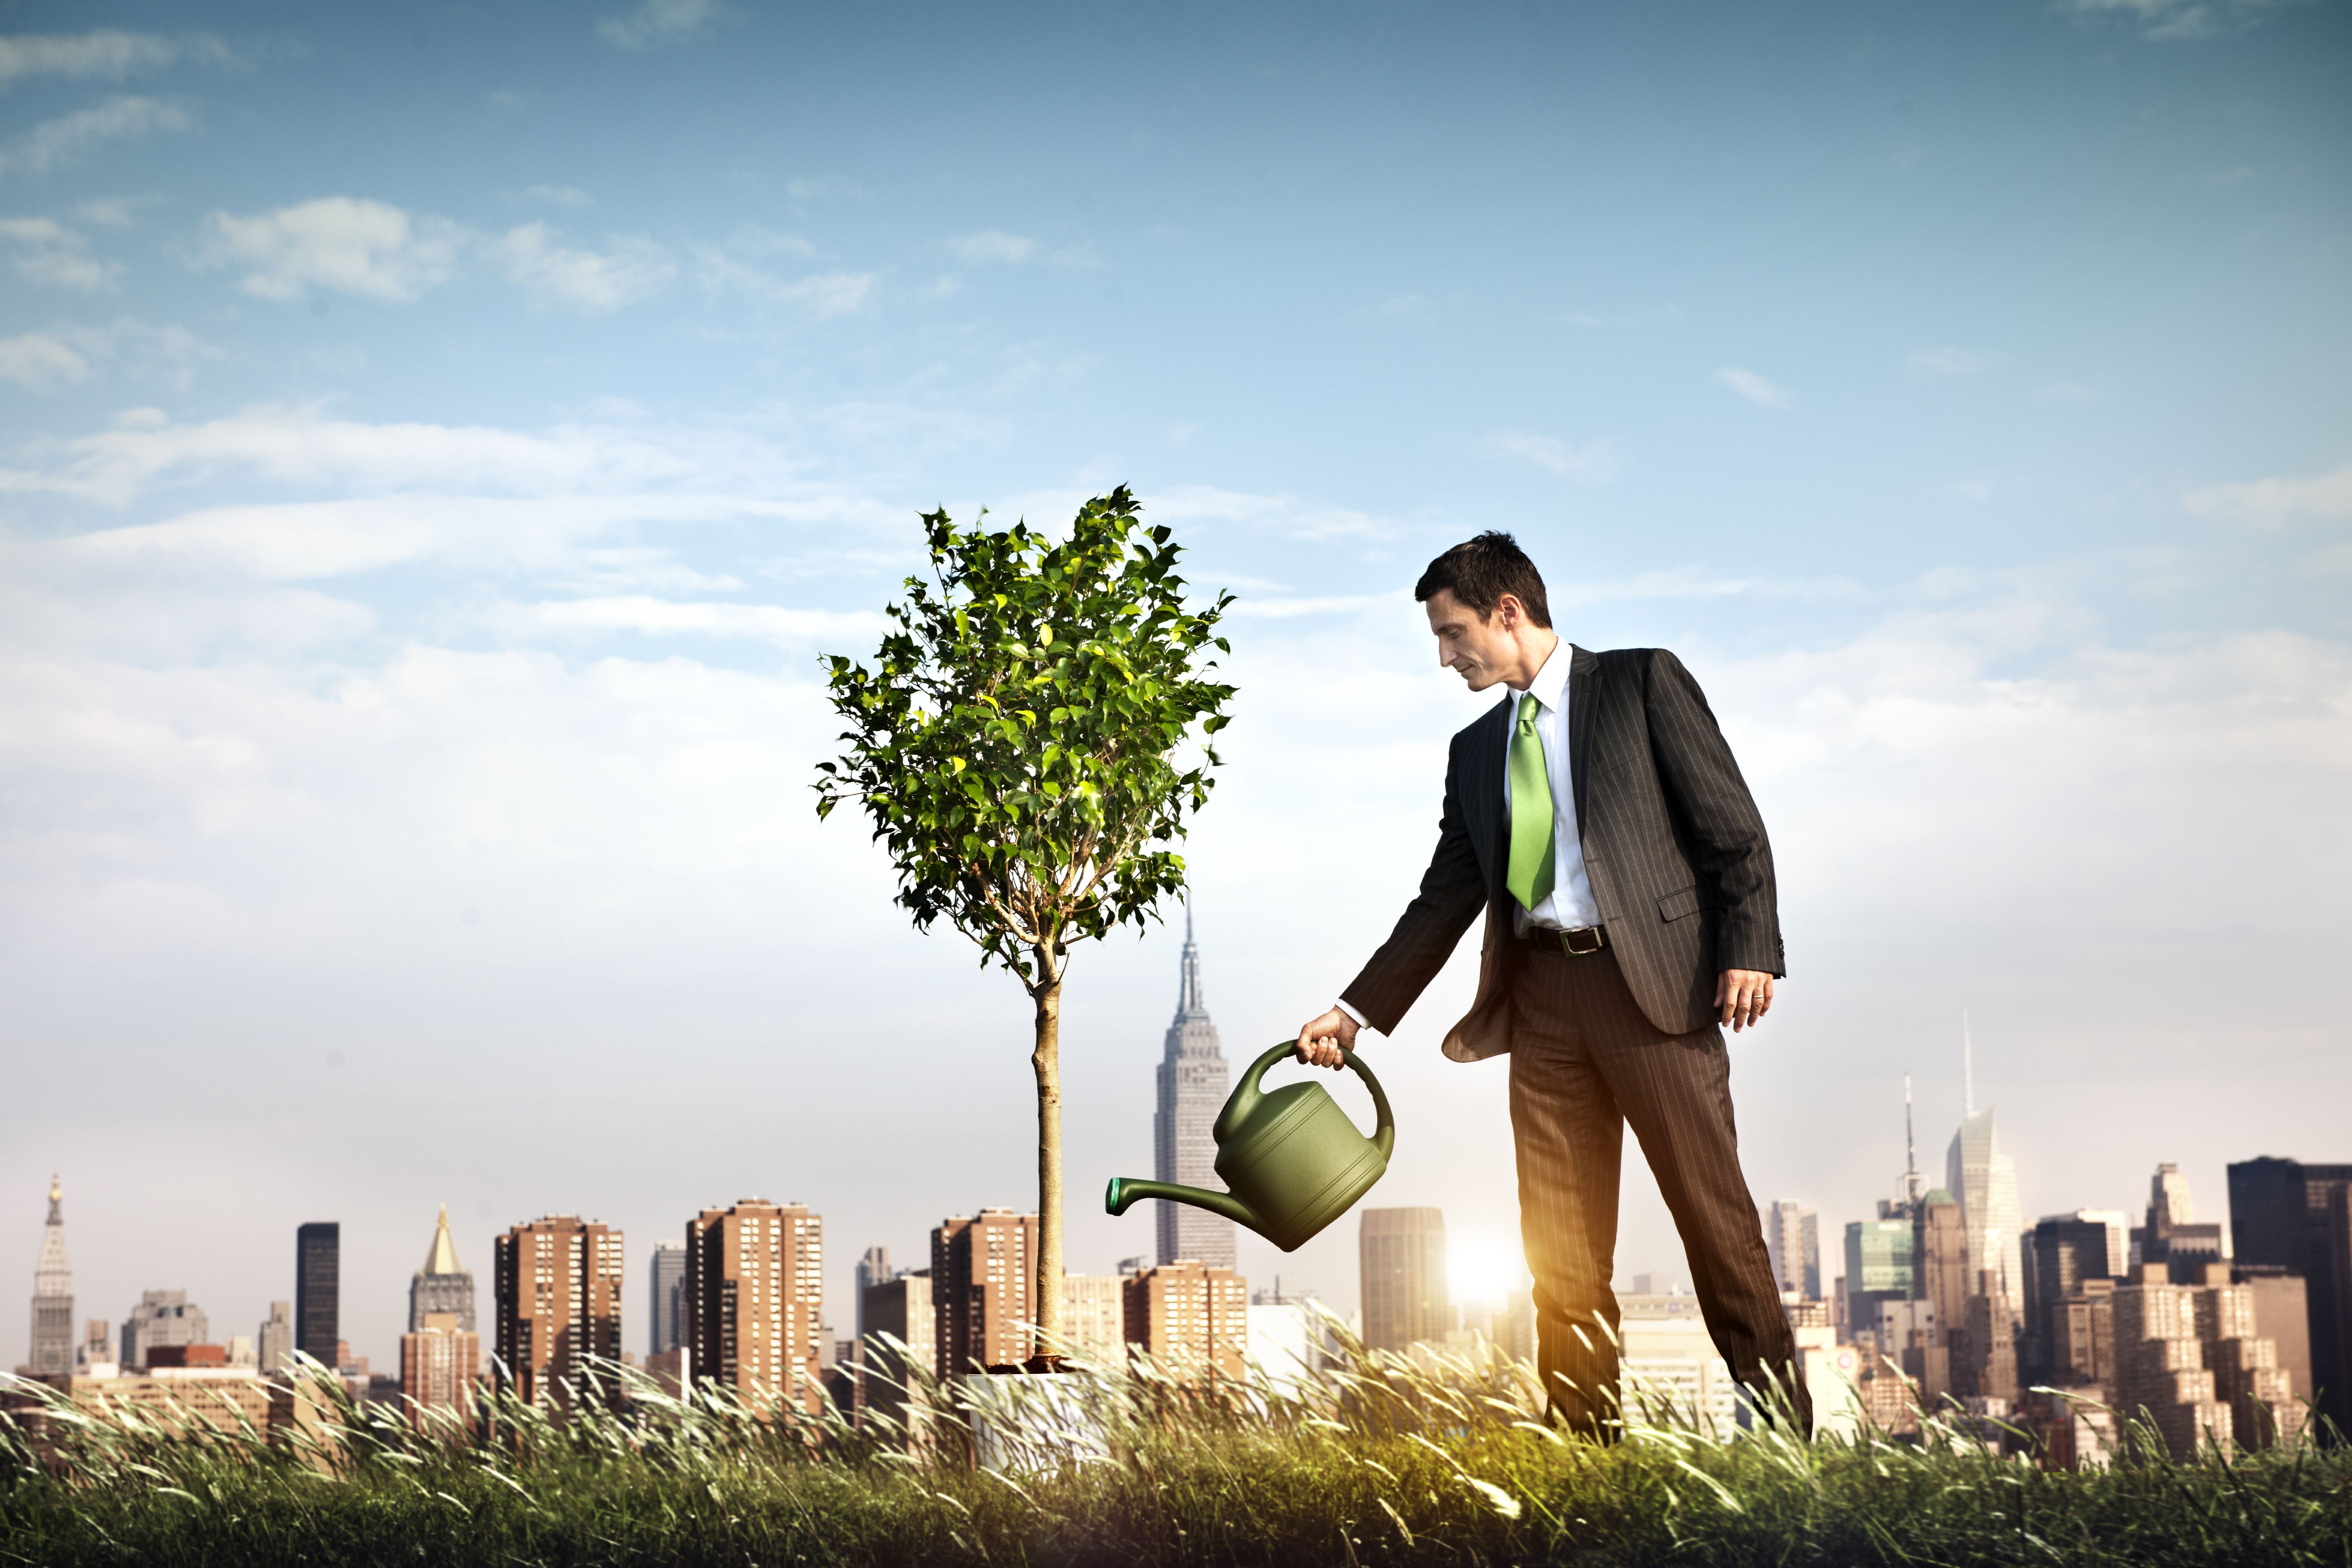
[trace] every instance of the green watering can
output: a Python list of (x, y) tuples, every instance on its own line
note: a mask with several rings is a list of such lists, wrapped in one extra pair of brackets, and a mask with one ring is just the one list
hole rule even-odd
[(1319, 1083), (1307, 1081), (1264, 1092), (1259, 1080), (1275, 1063), (1295, 1050), (1295, 1042), (1286, 1041), (1266, 1051), (1247, 1068), (1212, 1129), (1219, 1151), (1213, 1166), (1231, 1192), (1218, 1193), (1157, 1181), (1113, 1177), (1107, 1191), (1106, 1210), (1118, 1216), (1140, 1199), (1156, 1198), (1192, 1205), (1223, 1215), (1265, 1237), (1285, 1252), (1294, 1251), (1355, 1204), (1383, 1174), (1395, 1141), (1392, 1111), (1379, 1081), (1355, 1053), (1343, 1051), (1344, 1063), (1362, 1079), (1373, 1096), (1378, 1131), (1368, 1139)]

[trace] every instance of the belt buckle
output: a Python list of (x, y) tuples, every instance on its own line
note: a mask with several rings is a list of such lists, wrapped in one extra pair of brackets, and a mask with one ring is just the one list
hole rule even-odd
[[(1604, 944), (1601, 927), (1595, 926), (1562, 931), (1559, 934), (1563, 952), (1570, 956), (1587, 956), (1601, 951)], [(1575, 940), (1580, 935), (1591, 937), (1591, 946), (1578, 947)]]

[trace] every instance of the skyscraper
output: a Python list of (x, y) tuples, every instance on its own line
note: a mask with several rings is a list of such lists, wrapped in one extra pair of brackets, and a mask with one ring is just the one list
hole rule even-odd
[(2022, 1290), (2021, 1217), (2013, 1162), (2000, 1147), (1993, 1110), (1976, 1112), (1973, 1102), (1972, 1049), (1964, 1018), (1964, 1120), (1948, 1152), (1948, 1188), (1959, 1204), (1967, 1230), (1971, 1282), (1979, 1271), (1991, 1271), (1997, 1278), (2012, 1322), (2020, 1314)]
[(683, 1244), (667, 1242), (656, 1245), (649, 1260), (648, 1274), (650, 1290), (648, 1352), (655, 1355), (677, 1351), (684, 1342), (682, 1291), (686, 1274), (687, 1250)]
[[(1177, 1006), (1165, 1036), (1163, 1059), (1158, 1069), (1158, 1103), (1154, 1117), (1155, 1175), (1159, 1180), (1218, 1190), (1223, 1186), (1213, 1169), (1217, 1151), (1212, 1130), (1229, 1091), (1229, 1076), (1217, 1031), (1205, 1008), (1189, 901)], [(1156, 1229), (1159, 1261), (1194, 1259), (1212, 1267), (1233, 1268), (1235, 1258), (1234, 1228), (1231, 1220), (1190, 1205), (1157, 1200)]]
[(1248, 1349), (1247, 1283), (1227, 1268), (1212, 1268), (1188, 1260), (1145, 1269), (1117, 1281), (1123, 1294), (1124, 1341), (1152, 1357), (1163, 1371), (1181, 1381), (1195, 1382), (1215, 1376), (1238, 1383), (1244, 1374), (1244, 1358)]
[(1360, 1278), (1364, 1343), (1370, 1349), (1401, 1351), (1415, 1342), (1440, 1342), (1453, 1324), (1447, 1287), (1445, 1235), (1442, 1210), (1434, 1207), (1363, 1209), (1360, 1225)]
[(340, 1270), (340, 1226), (338, 1222), (312, 1222), (299, 1226), (295, 1311), (295, 1349), (331, 1369), (340, 1363), (339, 1274)]
[(1794, 1202), (1778, 1201), (1771, 1204), (1765, 1230), (1772, 1270), (1783, 1292), (1797, 1292), (1808, 1300), (1822, 1300), (1817, 1213)]
[(976, 1217), (950, 1216), (932, 1232), (931, 1291), (936, 1320), (935, 1342), (937, 1373), (942, 1378), (968, 1374), (975, 1363), (982, 1366), (1018, 1365), (1031, 1359), (1034, 1347), (1031, 1327), (1037, 1320), (1035, 1271), (1037, 1215), (1002, 1208), (983, 1208)]
[(495, 1242), (496, 1347), (502, 1385), (530, 1404), (564, 1403), (591, 1392), (591, 1361), (618, 1362), (621, 1352), (624, 1235), (618, 1229), (568, 1215), (549, 1216), (512, 1227)]
[(412, 1279), (408, 1332), (424, 1332), (427, 1315), (454, 1315), (457, 1329), (469, 1335), (477, 1332), (475, 1281), (457, 1258), (445, 1205), (440, 1208), (436, 1235), (424, 1266)]
[(146, 1290), (129, 1319), (121, 1325), (121, 1364), (125, 1370), (146, 1370), (151, 1352), (156, 1349), (209, 1342), (208, 1319), (201, 1308), (188, 1302), (185, 1290)]
[(723, 1384), (751, 1408), (772, 1408), (781, 1403), (798, 1403), (814, 1412), (823, 1405), (820, 1361), (831, 1353), (822, 1331), (822, 1220), (804, 1205), (749, 1197), (724, 1210), (706, 1209), (688, 1225), (685, 1279), (681, 1291), (681, 1331), (696, 1383)]
[(426, 1313), (401, 1340), (401, 1394), (416, 1407), (469, 1408), (479, 1371), (479, 1342), (477, 1333), (461, 1325), (456, 1312), (434, 1311)]
[(260, 1373), (266, 1377), (275, 1375), (286, 1367), (295, 1346), (291, 1302), (273, 1301), (270, 1305), (270, 1316), (258, 1325), (256, 1337), (257, 1349), (257, 1361)]
[(885, 1282), (896, 1277), (887, 1247), (875, 1246), (866, 1248), (856, 1267), (855, 1284), (857, 1294), (854, 1322), (856, 1337), (862, 1340), (867, 1331), (864, 1316), (866, 1293), (872, 1286)]
[(73, 1369), (75, 1349), (72, 1283), (64, 1235), (60, 1183), (54, 1174), (43, 1241), (37, 1266), (31, 1316), (29, 1370), (35, 1374), (70, 1373)]
[(2231, 1228), (2238, 1265), (2252, 1268), (2275, 1268), (2304, 1280), (2312, 1389), (2297, 1389), (2299, 1398), (2316, 1394), (2319, 1414), (2352, 1432), (2352, 1164), (2312, 1164), (2292, 1160), (2265, 1157), (2230, 1164), (2228, 1172)]

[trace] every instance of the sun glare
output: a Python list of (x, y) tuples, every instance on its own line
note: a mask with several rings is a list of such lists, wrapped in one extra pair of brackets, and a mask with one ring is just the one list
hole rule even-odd
[(1456, 1305), (1502, 1306), (1519, 1281), (1522, 1270), (1518, 1249), (1488, 1237), (1466, 1236), (1453, 1239), (1448, 1249), (1448, 1289)]

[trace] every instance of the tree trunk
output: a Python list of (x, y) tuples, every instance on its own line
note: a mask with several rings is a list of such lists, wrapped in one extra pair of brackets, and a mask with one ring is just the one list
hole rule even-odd
[(1064, 1241), (1061, 1096), (1058, 1065), (1058, 1029), (1062, 981), (1050, 954), (1040, 952), (1039, 974), (1052, 976), (1035, 993), (1035, 1046), (1032, 1058), (1038, 1099), (1039, 1229), (1036, 1259), (1036, 1321), (1046, 1342), (1036, 1348), (1039, 1353), (1061, 1353)]

